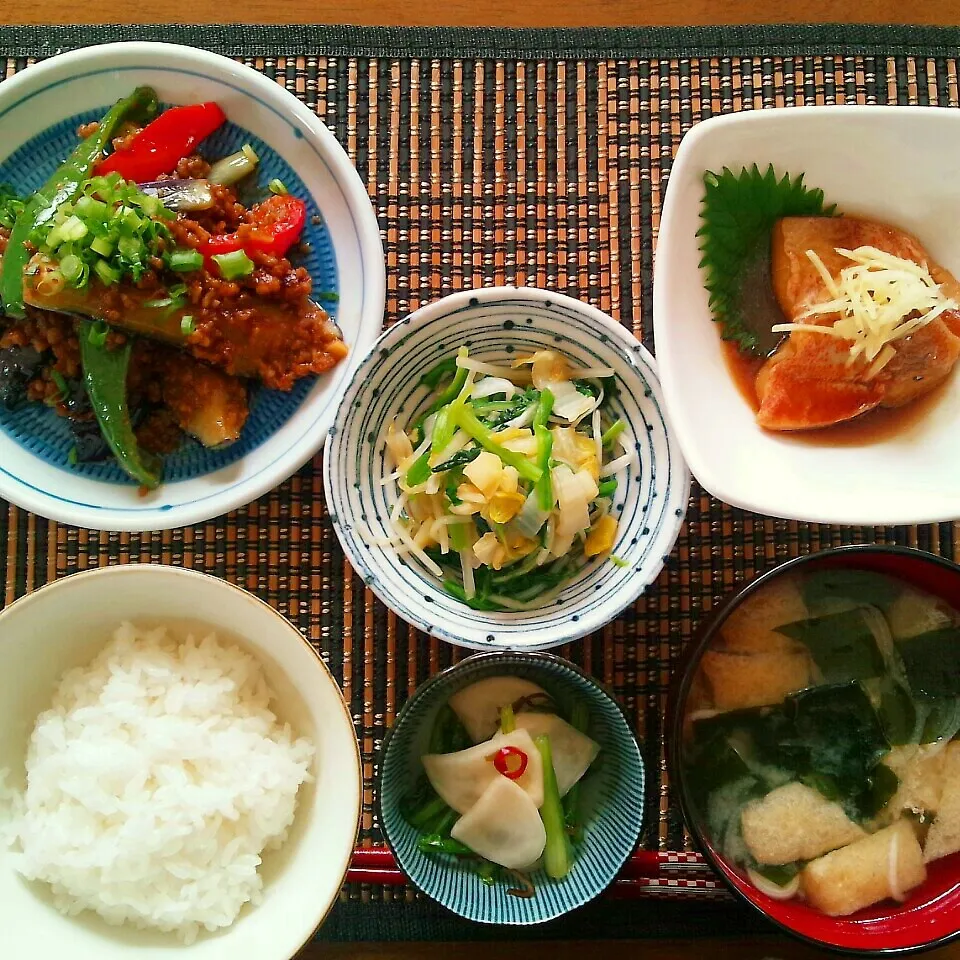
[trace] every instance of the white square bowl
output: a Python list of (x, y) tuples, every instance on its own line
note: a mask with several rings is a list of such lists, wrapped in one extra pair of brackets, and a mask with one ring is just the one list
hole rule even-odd
[(960, 267), (960, 111), (936, 108), (838, 106), (774, 109), (718, 117), (699, 124), (684, 137), (674, 161), (662, 213), (654, 274), (654, 325), (658, 369), (671, 423), (691, 471), (705, 489), (722, 501), (763, 514), (814, 522), (874, 525), (927, 523), (960, 518), (960, 379), (955, 373), (925, 415), (898, 433), (865, 445), (824, 445), (762, 430), (728, 372), (703, 283), (698, 240), (704, 171), (773, 165), (778, 174), (803, 175), (807, 187), (824, 189), (827, 203), (836, 203), (840, 211), (888, 222), (916, 234), (934, 259), (957, 276)]

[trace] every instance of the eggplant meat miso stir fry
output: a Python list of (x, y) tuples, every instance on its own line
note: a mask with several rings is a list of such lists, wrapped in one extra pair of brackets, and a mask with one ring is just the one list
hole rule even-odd
[(588, 735), (590, 719), (584, 704), (576, 702), (564, 717), (560, 706), (542, 687), (517, 676), (492, 676), (474, 683), (454, 694), (438, 713), (430, 733), (429, 752), (421, 757), (424, 772), (414, 792), (405, 799), (401, 809), (407, 822), (421, 833), (417, 847), (425, 853), (451, 856), (474, 866), (485, 883), (508, 882), (510, 895), (526, 897), (536, 894), (532, 875), (542, 869), (548, 879), (561, 880), (569, 873), (579, 846), (584, 840), (584, 816), (580, 784), (596, 760), (601, 747)]
[(593, 559), (604, 558), (622, 564), (612, 553), (619, 525), (610, 508), (620, 477), (638, 459), (623, 420), (611, 416), (609, 408), (617, 389), (612, 367), (576, 368), (564, 355), (544, 349), (505, 367), (473, 359), (465, 347), (430, 371), (421, 382), (433, 391), (425, 411), (410, 425), (390, 424), (386, 437), (387, 461), (391, 471), (383, 482), (400, 488), (389, 522), (390, 537), (371, 542), (416, 558), (443, 583), (447, 592), (474, 609), (485, 610), (522, 610), (547, 604)]
[(248, 415), (248, 383), (259, 382), (272, 389), (289, 390), (298, 379), (330, 370), (348, 351), (326, 311), (312, 298), (311, 276), (289, 258), (296, 253), (307, 218), (307, 205), (274, 179), (248, 207), (239, 201), (237, 184), (253, 182), (260, 158), (250, 146), (220, 159), (202, 157), (196, 147), (227, 121), (222, 109), (212, 101), (160, 110), (154, 90), (143, 86), (111, 108), (100, 121), (80, 128), (78, 145), (41, 189), (23, 198), (7, 187), (0, 188), (0, 299), (0, 403), (8, 409), (27, 402), (44, 403), (69, 420), (75, 439), (71, 461), (113, 458), (143, 488), (154, 489), (161, 481), (162, 456), (177, 449), (185, 433), (211, 448), (237, 441)]
[(777, 900), (800, 897), (825, 914), (842, 917), (887, 899), (901, 901), (926, 878), (928, 863), (960, 850), (960, 675), (956, 652), (960, 646), (960, 613), (940, 598), (891, 577), (859, 569), (826, 569), (778, 578), (746, 599), (724, 622), (719, 639), (704, 652), (691, 689), (685, 721), (684, 766), (690, 796), (712, 845), (726, 858), (740, 866), (755, 886)]

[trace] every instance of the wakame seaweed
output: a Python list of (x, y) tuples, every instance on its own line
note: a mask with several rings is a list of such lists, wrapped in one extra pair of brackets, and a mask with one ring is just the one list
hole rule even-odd
[[(789, 745), (804, 758), (799, 772), (824, 784), (831, 784), (829, 799), (838, 799), (852, 819), (861, 821), (874, 815), (878, 799), (873, 771), (891, 747), (868, 695), (860, 682), (840, 684), (830, 684), (801, 691), (785, 700), (784, 709), (790, 720), (794, 739)], [(896, 783), (884, 801), (896, 790)]]
[(960, 671), (957, 667), (956, 655), (960, 645), (960, 627), (952, 626), (927, 632), (909, 639), (899, 641), (897, 645), (911, 690), (917, 699), (951, 699), (960, 697)]
[(839, 601), (877, 607), (885, 613), (901, 590), (897, 583), (885, 575), (866, 570), (829, 568), (812, 572), (804, 578), (801, 585), (801, 590), (807, 609), (816, 614), (830, 612)]
[(874, 815), (897, 789), (896, 776), (876, 769), (891, 746), (864, 686), (856, 681), (807, 689), (787, 698), (782, 705), (732, 711), (695, 721), (687, 758), (687, 775), (695, 803), (706, 811), (710, 797), (716, 790), (740, 784), (737, 789), (760, 796), (793, 779), (804, 783), (828, 798), (841, 803), (852, 818), (862, 821)]
[(862, 680), (881, 676), (885, 669), (884, 659), (877, 645), (873, 631), (861, 608), (848, 610), (783, 625), (776, 631), (807, 646), (826, 683), (838, 683), (854, 680)]

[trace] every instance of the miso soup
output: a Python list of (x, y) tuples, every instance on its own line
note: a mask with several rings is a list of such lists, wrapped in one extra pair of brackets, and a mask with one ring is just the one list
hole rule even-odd
[(729, 615), (715, 641), (704, 652), (688, 698), (682, 755), (690, 796), (711, 845), (764, 892), (780, 899), (800, 896), (827, 915), (846, 915), (887, 899), (901, 900), (925, 879), (927, 862), (960, 851), (960, 668), (960, 613), (940, 598), (893, 578), (866, 570), (828, 569), (779, 577), (755, 593)]

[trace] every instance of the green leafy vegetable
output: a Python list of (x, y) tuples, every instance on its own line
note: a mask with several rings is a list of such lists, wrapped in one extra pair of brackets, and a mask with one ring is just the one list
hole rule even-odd
[[(771, 232), (777, 220), (787, 216), (833, 215), (835, 206), (824, 207), (824, 191), (805, 187), (802, 175), (792, 178), (786, 174), (779, 178), (771, 165), (764, 174), (755, 165), (736, 174), (726, 167), (718, 174), (708, 170), (704, 176), (705, 191), (701, 212), (702, 225), (698, 231), (702, 256), (700, 265), (706, 273), (705, 285), (710, 297), (710, 307), (725, 339), (735, 341), (741, 350), (759, 355), (769, 353), (779, 337), (771, 333), (766, 319), (776, 306), (769, 278)], [(757, 304), (749, 299), (750, 287), (767, 295), (769, 302)]]
[(432, 472), (437, 473), (442, 473), (457, 467), (463, 467), (478, 458), (483, 449), (478, 446), (459, 451), (447, 460), (432, 468)]
[(960, 697), (960, 673), (956, 665), (956, 652), (960, 643), (960, 627), (947, 627), (923, 633), (919, 636), (900, 641), (898, 647), (912, 692), (919, 699), (951, 699)]
[(884, 671), (884, 659), (878, 648), (873, 632), (860, 607), (834, 614), (781, 625), (776, 631), (804, 644), (810, 651), (826, 682), (837, 683), (853, 680), (863, 680), (882, 675)]

